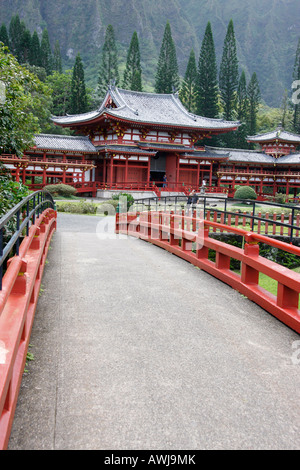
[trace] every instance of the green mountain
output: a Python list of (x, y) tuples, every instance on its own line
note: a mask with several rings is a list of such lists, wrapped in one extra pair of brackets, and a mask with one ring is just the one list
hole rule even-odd
[(87, 82), (91, 87), (96, 84), (105, 32), (108, 24), (113, 25), (118, 43), (120, 56), (120, 72), (124, 70), (126, 56), (133, 32), (137, 31), (140, 43), (144, 88), (152, 92), (159, 52), (166, 22), (170, 23), (175, 44), (180, 72), (184, 76), (191, 48), (195, 49), (197, 61), (207, 21), (211, 21), (219, 66), (224, 39), (229, 21), (232, 17), (234, 24), (240, 69), (244, 68), (248, 81), (253, 72), (257, 73), (263, 98), (269, 106), (280, 106), (285, 89), (291, 91), (292, 73), (299, 33), (299, 17), (300, 9), (299, 0), (137, 0), (42, 0), (0, 0), (0, 24), (4, 23), (8, 26), (12, 15), (18, 14), (32, 32), (36, 29), (40, 36), (43, 29), (47, 27), (52, 46), (58, 38), (60, 42), (65, 69), (73, 66), (77, 53), (80, 52), (85, 66)]

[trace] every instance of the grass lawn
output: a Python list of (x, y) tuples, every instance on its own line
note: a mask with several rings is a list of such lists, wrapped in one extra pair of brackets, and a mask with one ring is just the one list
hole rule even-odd
[[(262, 273), (260, 273), (259, 276), (259, 285), (266, 290), (276, 296), (277, 294), (277, 281), (269, 277)], [(293, 269), (292, 271), (299, 273), (300, 273), (300, 267)], [(298, 308), (300, 309), (300, 299), (299, 302)]]

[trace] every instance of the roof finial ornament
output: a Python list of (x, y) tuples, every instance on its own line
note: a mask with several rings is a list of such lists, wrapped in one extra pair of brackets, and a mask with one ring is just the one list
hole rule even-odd
[(112, 78), (109, 83), (109, 88), (115, 88), (116, 84), (116, 79), (114, 78)]
[(178, 91), (174, 85), (172, 87), (172, 94), (177, 95), (178, 93)]

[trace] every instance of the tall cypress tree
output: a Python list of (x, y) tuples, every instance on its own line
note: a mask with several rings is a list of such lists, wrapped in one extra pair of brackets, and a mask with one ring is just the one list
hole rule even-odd
[(257, 114), (260, 101), (261, 98), (259, 85), (255, 71), (252, 76), (247, 89), (247, 93), (249, 105), (249, 115), (248, 119), (249, 133), (251, 135), (255, 135), (257, 131)]
[(236, 136), (236, 141), (235, 146), (238, 148), (249, 148), (247, 143), (246, 138), (248, 134), (248, 118), (249, 106), (247, 88), (247, 83), (246, 78), (245, 71), (243, 70), (240, 77), (237, 90), (236, 101), (236, 105), (237, 119), (242, 123), (238, 129), (235, 134)]
[(21, 60), (21, 42), (24, 28), (23, 27), (20, 20), (19, 15), (14, 15), (11, 19), (9, 27), (9, 32), (10, 48), (11, 52), (20, 63)]
[(79, 52), (76, 57), (74, 66), (73, 68), (73, 72), (71, 84), (71, 102), (70, 104), (71, 108), (70, 112), (73, 114), (79, 114), (83, 113), (87, 111), (87, 95), (85, 83), (84, 72), (82, 61)]
[[(296, 83), (294, 89), (295, 89), (295, 93), (292, 98), (294, 108), (293, 119), (293, 127), (295, 132), (300, 134), (300, 105), (299, 101), (300, 97), (299, 90), (299, 83)], [(293, 72), (293, 82), (298, 81), (300, 81), (300, 37), (298, 43), (298, 44), (296, 52), (295, 62)]]
[(0, 42), (3, 42), (6, 47), (10, 48), (10, 44), (8, 32), (5, 24), (4, 23), (1, 25), (0, 32)]
[(218, 108), (218, 85), (217, 70), (215, 49), (212, 31), (210, 22), (208, 22), (202, 44), (199, 58), (198, 67), (197, 99), (197, 114), (207, 117), (214, 118), (218, 116), (219, 109)]
[(112, 25), (108, 25), (105, 36), (105, 39), (102, 51), (102, 55), (100, 68), (98, 82), (98, 90), (100, 97), (104, 97), (107, 90), (109, 84), (114, 80), (116, 86), (119, 82), (118, 56), (115, 38), (114, 30)]
[(41, 62), (42, 64), (41, 57), (41, 48), (39, 39), (38, 35), (36, 31), (34, 31), (34, 32), (31, 39), (31, 45), (29, 59), (29, 63), (38, 67), (41, 67)]
[(41, 50), (41, 65), (46, 71), (47, 75), (51, 74), (53, 70), (53, 61), (51, 48), (49, 39), (48, 30), (44, 29), (42, 34), (41, 47), (40, 52)]
[(31, 51), (31, 34), (29, 30), (25, 27), (25, 22), (24, 24), (24, 29), (22, 34), (20, 48), (21, 46), (20, 56), (21, 62), (24, 63), (29, 63)]
[(185, 106), (189, 112), (196, 112), (196, 97), (197, 75), (197, 68), (195, 54), (193, 48), (190, 53), (189, 60), (187, 66), (184, 79), (182, 83), (180, 92), (179, 96), (182, 102)]
[(219, 85), (221, 93), (221, 97), (224, 109), (224, 118), (228, 120), (233, 119), (234, 112), (235, 96), (238, 84), (239, 77), (238, 68), (238, 62), (236, 50), (236, 43), (233, 23), (232, 18), (229, 23), (226, 36), (224, 42), (223, 53), (220, 68), (219, 81)]
[(53, 53), (53, 70), (59, 72), (57, 73), (62, 73), (62, 63), (61, 54), (60, 45), (58, 40), (56, 40)]
[(167, 22), (165, 29), (162, 43), (159, 56), (157, 69), (155, 83), (155, 91), (158, 93), (172, 93), (174, 89), (178, 90), (180, 86), (180, 80), (178, 70), (178, 66), (176, 54), (176, 50), (174, 42), (172, 37), (171, 28), (169, 22)]
[(142, 91), (142, 71), (140, 61), (140, 54), (139, 43), (138, 38), (136, 30), (133, 34), (129, 48), (127, 56), (126, 68), (125, 68), (123, 80), (123, 87), (129, 90)]

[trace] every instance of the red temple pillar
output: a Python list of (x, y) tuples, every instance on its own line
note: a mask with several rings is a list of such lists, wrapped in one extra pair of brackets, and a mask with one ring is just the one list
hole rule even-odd
[(212, 187), (212, 183), (213, 169), (213, 162), (211, 162), (210, 166), (209, 181), (209, 187)]
[(127, 183), (128, 181), (128, 157), (126, 157), (125, 162), (125, 181), (123, 182)]
[(110, 176), (109, 181), (111, 185), (113, 182), (113, 155), (111, 155), (110, 164)]
[(43, 186), (47, 185), (46, 184), (46, 168), (44, 165), (43, 172)]

